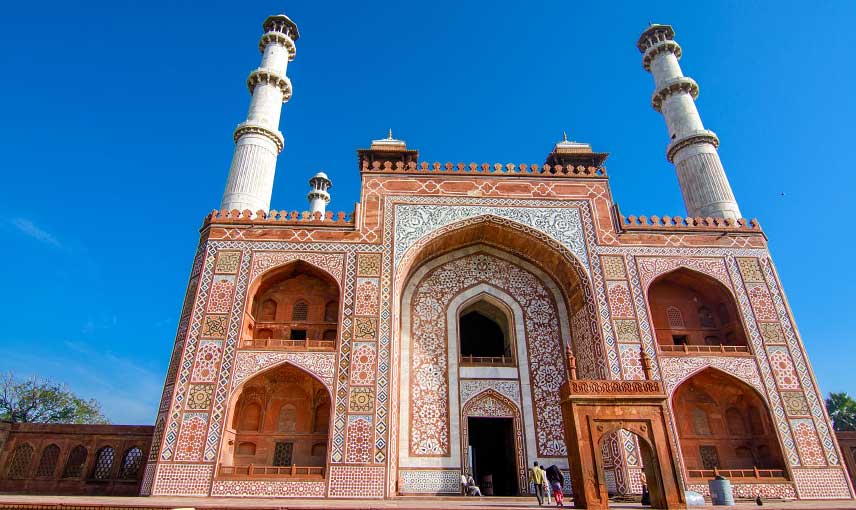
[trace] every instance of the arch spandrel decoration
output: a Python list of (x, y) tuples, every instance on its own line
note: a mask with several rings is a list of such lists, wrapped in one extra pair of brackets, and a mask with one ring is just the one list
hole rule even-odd
[(691, 258), (669, 257), (639, 257), (637, 260), (641, 285), (647, 296), (649, 286), (653, 280), (662, 275), (680, 268), (684, 268), (704, 274), (713, 278), (725, 285), (728, 290), (734, 293), (734, 289), (723, 258)]
[[(462, 458), (465, 464), (468, 458), (465, 453), (469, 443), (468, 424), (468, 418), (511, 418), (513, 422), (515, 453), (518, 475), (518, 487), (523, 488), (527, 486), (527, 473), (525, 445), (520, 408), (513, 402), (493, 389), (487, 389), (473, 397), (463, 406), (461, 414), (461, 440)], [(470, 468), (466, 464), (465, 469)]]
[(688, 357), (672, 357), (664, 356), (659, 360), (666, 392), (670, 396), (680, 384), (694, 375), (707, 368), (717, 369), (730, 375), (754, 388), (766, 402), (766, 394), (755, 359), (749, 358)]
[(296, 261), (302, 261), (314, 266), (328, 273), (341, 287), (344, 268), (344, 254), (336, 254), (305, 252), (285, 252), (263, 251), (253, 251), (250, 268), (249, 284), (252, 285), (260, 276), (269, 271)]
[[(568, 258), (584, 282), (589, 280), (589, 258), (579, 210), (574, 208), (562, 209), (574, 212), (572, 220), (538, 221), (540, 209), (515, 208), (486, 208), (478, 206), (463, 209), (459, 206), (439, 206), (428, 208), (411, 204), (395, 204), (396, 224), (394, 248), (394, 265), (396, 269), (403, 266), (429, 242), (454, 230), (481, 223), (492, 223), (497, 225), (506, 226), (534, 237), (554, 248), (562, 247), (560, 251), (567, 252)], [(448, 209), (454, 213), (441, 218), (435, 218), (430, 215), (437, 209)], [(407, 228), (398, 225), (409, 224)], [(505, 210), (512, 209), (514, 213)]]
[(334, 385), (335, 365), (335, 353), (331, 352), (238, 352), (234, 374), (231, 385), (232, 391), (245, 381), (260, 373), (283, 363), (289, 363), (311, 374), (321, 381), (332, 394)]
[(502, 395), (519, 407), (521, 400), (519, 385), (518, 381), (514, 380), (493, 380), (478, 379), (474, 380), (463, 380), (460, 382), (461, 404), (466, 405), (471, 399), (489, 389)]

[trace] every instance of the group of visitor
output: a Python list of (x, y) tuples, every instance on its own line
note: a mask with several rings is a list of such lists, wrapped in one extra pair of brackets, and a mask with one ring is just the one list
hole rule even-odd
[[(559, 468), (555, 465), (551, 465), (545, 470), (536, 461), (529, 472), (529, 483), (534, 484), (535, 494), (540, 507), (544, 504), (545, 497), (549, 505), (551, 493), (556, 503), (556, 506), (564, 506), (563, 486), (565, 481), (564, 476)], [(461, 474), (461, 490), (463, 495), (468, 496), (483, 496), (481, 490), (470, 473), (466, 472)]]
[(536, 460), (533, 466), (529, 471), (529, 483), (533, 484), (536, 496), (539, 506), (542, 506), (546, 497), (548, 505), (550, 501), (551, 492), (557, 506), (563, 506), (563, 495), (564, 477), (560, 469), (555, 465), (551, 465), (545, 471)]

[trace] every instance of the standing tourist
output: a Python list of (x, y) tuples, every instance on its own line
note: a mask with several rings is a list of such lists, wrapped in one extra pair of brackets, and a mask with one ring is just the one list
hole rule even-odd
[(536, 460), (529, 472), (529, 482), (533, 483), (536, 497), (538, 501), (539, 506), (543, 506), (544, 490), (544, 486), (546, 482), (545, 472), (539, 466), (538, 462)]
[(563, 506), (563, 493), (564, 477), (560, 469), (555, 465), (551, 465), (546, 471), (546, 475), (549, 485), (557, 506)]

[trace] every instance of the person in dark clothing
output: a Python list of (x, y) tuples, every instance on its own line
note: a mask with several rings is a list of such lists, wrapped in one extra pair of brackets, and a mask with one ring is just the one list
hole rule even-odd
[(546, 469), (546, 476), (557, 506), (563, 506), (563, 493), (564, 477), (560, 469), (556, 465), (552, 465)]

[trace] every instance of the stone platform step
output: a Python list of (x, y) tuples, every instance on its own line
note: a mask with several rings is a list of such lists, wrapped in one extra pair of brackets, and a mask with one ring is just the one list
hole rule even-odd
[[(413, 496), (382, 500), (350, 499), (229, 498), (215, 497), (110, 497), (88, 496), (32, 496), (0, 494), (0, 509), (41, 510), (170, 510), (174, 509), (217, 510), (241, 509), (246, 510), (453, 510), (500, 510), (532, 508), (539, 508), (534, 497), (484, 497), (480, 498), (445, 496)], [(761, 508), (786, 510), (795, 509), (834, 510), (854, 508), (852, 500), (846, 501), (810, 501), (768, 502)], [(610, 508), (629, 509), (650, 509), (633, 502), (610, 503)], [(744, 509), (757, 508), (753, 502), (740, 502), (733, 508)], [(544, 510), (556, 505), (544, 505)], [(709, 505), (705, 508), (715, 508)]]

